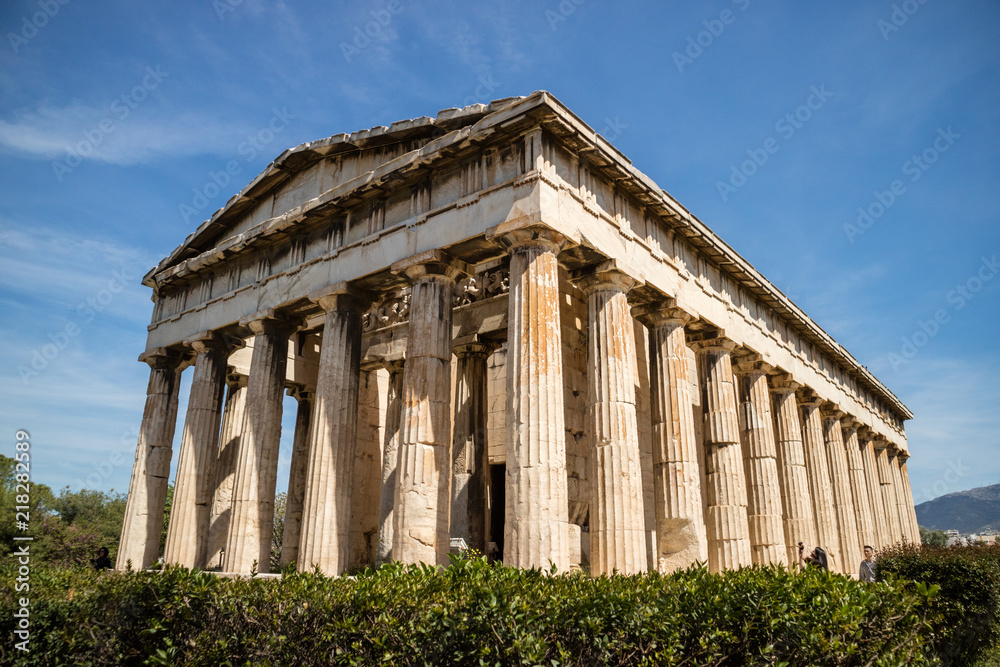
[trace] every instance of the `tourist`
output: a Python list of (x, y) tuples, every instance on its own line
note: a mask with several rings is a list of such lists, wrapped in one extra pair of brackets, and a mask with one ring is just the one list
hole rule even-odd
[(111, 569), (113, 565), (109, 557), (109, 550), (105, 547), (100, 547), (97, 552), (97, 558), (89, 560), (97, 571)]
[(876, 566), (874, 558), (874, 549), (868, 545), (864, 545), (864, 558), (860, 564), (859, 580), (868, 583), (874, 583), (876, 580)]
[(817, 547), (811, 552), (809, 556), (804, 556), (804, 546), (801, 541), (798, 545), (799, 549), (799, 556), (800, 562), (804, 568), (808, 566), (816, 567), (823, 570), (828, 570), (828, 558), (825, 550), (821, 547)]

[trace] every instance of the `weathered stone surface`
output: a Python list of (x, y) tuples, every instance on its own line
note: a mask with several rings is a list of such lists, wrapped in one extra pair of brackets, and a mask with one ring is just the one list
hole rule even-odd
[(293, 329), (288, 322), (271, 315), (249, 320), (246, 324), (254, 334), (254, 348), (247, 388), (244, 429), (239, 448), (239, 453), (233, 489), (233, 503), (223, 569), (230, 572), (251, 572), (255, 562), (258, 572), (270, 572), (269, 564), (279, 441), (287, 359), (288, 339)]
[(155, 562), (159, 545), (170, 469), (171, 449), (177, 415), (181, 358), (176, 354), (161, 349), (143, 355), (140, 359), (150, 365), (150, 376), (142, 422), (140, 430), (116, 564), (116, 569), (124, 569), (130, 565), (135, 569), (143, 569)]
[(376, 552), (376, 560), (379, 564), (392, 559), (393, 534), (393, 519), (395, 503), (396, 474), (398, 463), (398, 451), (402, 405), (403, 375), (404, 365), (402, 360), (386, 362), (385, 367), (389, 374), (389, 382), (386, 400), (386, 416), (384, 433), (378, 520), (378, 540)]
[(164, 554), (164, 562), (190, 568), (206, 568), (208, 555), (210, 519), (214, 501), (213, 476), (217, 451), (227, 369), (226, 360), (230, 350), (230, 346), (210, 334), (190, 342), (195, 355), (194, 370), (183, 431), (175, 485)]
[(239, 453), (239, 447), (244, 430), (246, 395), (248, 376), (230, 372), (226, 380), (228, 389), (224, 408), (218, 449), (215, 458), (213, 476), (213, 505), (210, 519), (208, 555), (206, 559), (206, 567), (222, 569), (223, 564), (222, 557), (227, 543), (233, 500), (233, 489)]
[(647, 570), (644, 514), (634, 379), (637, 373), (634, 333), (626, 294), (635, 282), (614, 268), (600, 267), (579, 280), (588, 298), (589, 386), (588, 414), (592, 445), (590, 469), (593, 488), (590, 517), (590, 552), (591, 574), (636, 573)]
[(696, 440), (691, 391), (691, 370), (688, 363), (684, 326), (690, 317), (667, 302), (639, 309), (639, 316), (650, 328), (651, 367), (650, 378), (653, 431), (653, 473), (656, 539), (655, 566), (662, 573), (688, 567), (697, 561), (706, 562), (708, 557), (701, 488), (702, 476), (699, 460), (700, 443)]
[(889, 455), (889, 469), (891, 474), (894, 493), (896, 500), (896, 510), (898, 515), (899, 529), (899, 540), (907, 542), (913, 542), (913, 533), (910, 526), (910, 514), (909, 507), (913, 505), (912, 498), (907, 499), (907, 492), (903, 485), (900, 469), (899, 450), (890, 450)]
[(735, 346), (732, 341), (719, 337), (696, 341), (691, 345), (698, 353), (699, 372), (704, 416), (705, 475), (706, 491), (706, 520), (709, 566), (715, 572), (752, 564), (747, 508), (747, 491), (739, 429), (735, 382), (730, 355)]
[(870, 430), (865, 429), (859, 432), (859, 447), (862, 457), (862, 464), (864, 468), (866, 488), (873, 513), (874, 539), (872, 546), (878, 549), (891, 544), (889, 536), (888, 518), (885, 511), (880, 481), (876, 452)]
[(830, 567), (832, 571), (843, 572), (845, 567), (840, 549), (840, 542), (831, 474), (829, 468), (829, 460), (827, 455), (820, 409), (821, 401), (807, 395), (799, 400), (802, 416), (803, 443), (809, 479), (817, 537), (817, 546), (821, 546), (830, 557)]
[(452, 440), (451, 389), (452, 325), (452, 294), (456, 278), (467, 273), (464, 266), (441, 253), (418, 256), (393, 268), (404, 273), (411, 284), (411, 301), (403, 386), (393, 531), (393, 558), (404, 563), (425, 563), (445, 565), (449, 562), (451, 504)]
[(874, 520), (874, 510), (871, 504), (868, 483), (863, 462), (863, 457), (859, 444), (856, 422), (850, 418), (844, 418), (842, 422), (842, 431), (854, 502), (856, 522), (858, 533), (857, 541), (861, 546), (868, 545), (874, 547), (877, 542)]
[(880, 486), (886, 521), (887, 533), (884, 546), (889, 546), (900, 543), (903, 539), (902, 527), (900, 522), (893, 477), (891, 470), (891, 459), (888, 448), (888, 444), (885, 440), (878, 438), (875, 442), (876, 455)]
[(559, 280), (557, 257), (563, 238), (539, 229), (513, 231), (501, 239), (510, 254), (510, 290), (508, 300), (507, 413), (506, 509), (503, 562), (518, 567), (547, 567), (550, 560), (561, 572), (569, 569), (568, 511), (562, 365), (562, 345), (559, 316)]
[(360, 368), (361, 316), (368, 303), (367, 297), (345, 284), (338, 284), (312, 295), (312, 299), (324, 310), (324, 323), (318, 375), (309, 441), (309, 453), (297, 567), (299, 571), (309, 571), (315, 568), (331, 576), (340, 574), (349, 566), (350, 548), (349, 538)]
[(843, 414), (836, 406), (826, 405), (822, 412), (824, 439), (833, 488), (834, 508), (839, 540), (839, 548), (837, 554), (840, 559), (839, 571), (850, 575), (861, 561), (861, 547), (857, 525), (855, 505), (851, 485), (851, 481), (841, 427), (841, 418)]
[(906, 462), (909, 457), (902, 453), (896, 455), (900, 470), (900, 476), (903, 492), (903, 511), (908, 515), (909, 535), (909, 541), (914, 544), (920, 544), (921, 540), (911, 485), (910, 484)]
[(776, 430), (776, 444), (779, 481), (784, 512), (783, 522), (788, 564), (798, 563), (798, 544), (809, 545), (818, 545), (809, 475), (806, 464), (799, 408), (795, 392), (800, 386), (785, 375), (778, 375), (771, 382), (774, 407), (774, 415)]
[(450, 537), (464, 539), (467, 545), (483, 554), (487, 552), (488, 519), (487, 500), (489, 485), (488, 455), (486, 437), (488, 397), (487, 392), (486, 362), (494, 346), (473, 337), (459, 342), (453, 349), (457, 360), (453, 403), (454, 408), (451, 517)]
[(767, 374), (773, 368), (760, 360), (759, 355), (741, 356), (740, 362), (733, 366), (738, 379), (739, 419), (748, 492), (748, 516), (753, 564), (788, 564), (788, 559), (782, 518), (784, 514), (779, 480), (776, 443)]

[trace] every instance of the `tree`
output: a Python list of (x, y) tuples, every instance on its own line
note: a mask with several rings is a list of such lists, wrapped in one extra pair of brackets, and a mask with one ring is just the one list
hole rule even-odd
[(947, 545), (947, 536), (945, 532), (940, 530), (933, 530), (920, 526), (919, 528), (920, 536), (922, 544), (926, 545), (943, 547)]
[[(0, 523), (0, 557), (13, 550), (13, 537), (29, 535), (37, 536), (45, 520), (51, 513), (51, 507), (54, 499), (50, 487), (33, 482), (18, 481), (18, 474), (24, 474), (23, 467), (18, 471), (18, 460), (0, 454), (0, 514), (4, 519)], [(18, 528), (17, 521), (23, 520), (26, 513), (28, 531)], [(18, 507), (28, 507), (19, 511)], [(18, 512), (24, 513), (19, 517)]]
[(284, 525), (285, 515), (287, 503), (287, 495), (284, 491), (275, 495), (270, 558), (270, 572), (278, 572), (281, 568), (281, 555), (283, 539)]

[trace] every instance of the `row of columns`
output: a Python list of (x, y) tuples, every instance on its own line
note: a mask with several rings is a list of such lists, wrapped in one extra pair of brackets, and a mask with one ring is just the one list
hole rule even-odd
[[(636, 282), (609, 262), (574, 278), (587, 298), (591, 507), (591, 573), (667, 571), (706, 559), (713, 571), (759, 563), (791, 563), (797, 559), (797, 541), (829, 549), (836, 569), (851, 572), (860, 558), (860, 546), (919, 540), (904, 458), (831, 405), (825, 403), (714, 329), (687, 337), (690, 316), (668, 299), (630, 309), (628, 294)], [(446, 564), (452, 534), (483, 550), (490, 530), (486, 514), (485, 367), (492, 345), (477, 338), (452, 342), (452, 293), (456, 279), (468, 272), (463, 263), (434, 250), (393, 266), (412, 285), (406, 358), (389, 362), (389, 393), (379, 496), (377, 560)], [(268, 570), (288, 337), (300, 323), (270, 310), (245, 320), (255, 340), (249, 377), (226, 388), (226, 362), (231, 345), (208, 333), (186, 342), (195, 365), (164, 559), (168, 562), (203, 568), (218, 557), (226, 571)], [(558, 253), (567, 241), (553, 230), (515, 229), (493, 237), (509, 253), (506, 468), (504, 563), (515, 566), (570, 568)], [(316, 391), (295, 390), (299, 402), (281, 560), (336, 575), (348, 568), (353, 472), (361, 355), (361, 317), (373, 298), (344, 283), (309, 296), (325, 312)], [(168, 474), (182, 355), (167, 352), (149, 356), (151, 376), (117, 565), (149, 566), (156, 557)], [(637, 374), (633, 315), (649, 327), (656, 562), (648, 563), (634, 378)], [(694, 414), (691, 390), (696, 371), (703, 413)], [(689, 368), (688, 346), (696, 350), (697, 370)], [(452, 396), (453, 351), (458, 358)]]

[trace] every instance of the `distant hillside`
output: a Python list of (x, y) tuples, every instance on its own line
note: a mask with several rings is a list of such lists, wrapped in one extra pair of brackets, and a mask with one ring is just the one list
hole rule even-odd
[(1000, 530), (1000, 484), (994, 485), (948, 494), (920, 504), (915, 507), (919, 525), (927, 528), (940, 530), (955, 529), (962, 533), (974, 533), (986, 530)]

